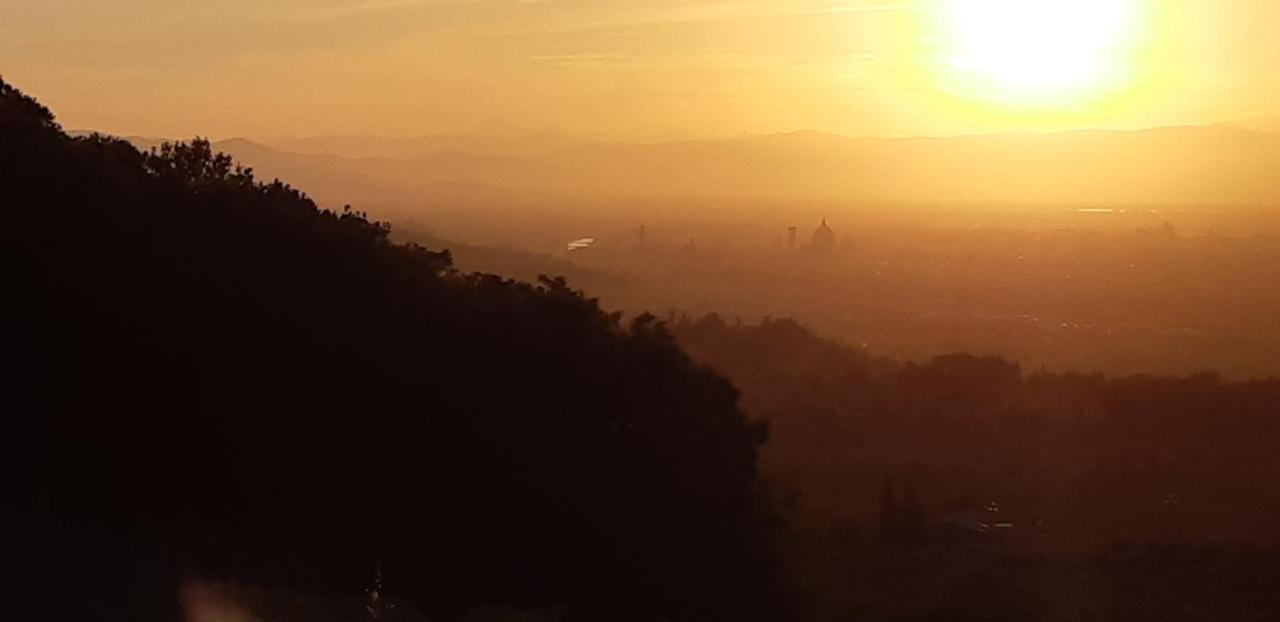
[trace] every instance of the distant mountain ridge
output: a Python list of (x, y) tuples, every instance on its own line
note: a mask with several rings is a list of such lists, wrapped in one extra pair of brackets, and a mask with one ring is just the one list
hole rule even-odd
[[(852, 138), (813, 130), (735, 138), (632, 143), (602, 142), (561, 134), (530, 133), (507, 136), (436, 135), (413, 138), (319, 137), (280, 140), (270, 143), (235, 138), (214, 144), (264, 175), (295, 179), (324, 202), (349, 201), (373, 205), (411, 206), (435, 201), (472, 203), (545, 202), (568, 196), (575, 199), (689, 197), (777, 200), (898, 201), (957, 203), (993, 203), (1260, 206), (1280, 205), (1280, 190), (1271, 179), (1280, 166), (1280, 136), (1262, 131), (1221, 125), (1125, 130), (1084, 130), (1044, 134), (1018, 133), (929, 138)], [(157, 144), (156, 138), (129, 137), (142, 149)]]

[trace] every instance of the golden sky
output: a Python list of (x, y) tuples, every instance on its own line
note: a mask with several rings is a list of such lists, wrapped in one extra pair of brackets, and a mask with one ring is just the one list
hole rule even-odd
[(1137, 127), (1273, 116), (1280, 110), (1280, 3), (1267, 0), (91, 0), (0, 0), (0, 74), (52, 107), (67, 127), (156, 136), (274, 136), (320, 134), (414, 135), (516, 126), (622, 137), (718, 136), (812, 129), (854, 135), (893, 136), (1080, 127)]

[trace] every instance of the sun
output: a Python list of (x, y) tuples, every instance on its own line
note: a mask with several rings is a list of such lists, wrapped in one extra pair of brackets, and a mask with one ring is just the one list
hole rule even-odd
[(1126, 49), (1134, 37), (1137, 0), (940, 0), (938, 42), (949, 88), (960, 90), (966, 96), (1012, 103), (1066, 104), (1115, 87), (1123, 80), (1126, 67)]

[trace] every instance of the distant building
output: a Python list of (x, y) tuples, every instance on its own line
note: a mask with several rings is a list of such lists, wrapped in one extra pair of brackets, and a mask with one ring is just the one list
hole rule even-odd
[(836, 237), (834, 232), (828, 225), (826, 219), (823, 219), (820, 225), (813, 233), (811, 239), (811, 244), (814, 249), (819, 250), (834, 250), (836, 247)]
[(787, 247), (792, 250), (796, 249), (797, 245), (797, 236), (798, 230), (796, 226), (788, 227)]

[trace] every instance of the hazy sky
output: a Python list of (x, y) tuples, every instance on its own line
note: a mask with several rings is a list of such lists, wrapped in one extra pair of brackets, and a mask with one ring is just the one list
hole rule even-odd
[[(1280, 2), (1265, 0), (212, 0), (0, 0), (0, 75), (52, 106), (67, 127), (149, 135), (273, 136), (327, 133), (401, 135), (515, 126), (632, 137), (707, 136), (813, 129), (857, 135), (901, 135), (1098, 126), (1129, 127), (1269, 116), (1280, 110), (1280, 42)], [(1008, 77), (1042, 65), (1051, 77), (1083, 54), (1095, 54), (1091, 83), (1045, 97), (1005, 97), (1002, 87), (958, 73), (964, 58), (983, 56), (999, 66), (981, 75)], [(1088, 50), (1021, 50), (1018, 46), (1045, 46), (1046, 34), (1059, 33), (1065, 43), (1103, 36), (1092, 13), (1066, 15), (1082, 5), (1101, 15), (1109, 2), (1127, 6), (1123, 28)], [(1033, 3), (1083, 32), (1024, 25), (1016, 3)], [(1004, 42), (1004, 48), (957, 50), (965, 37)]]

